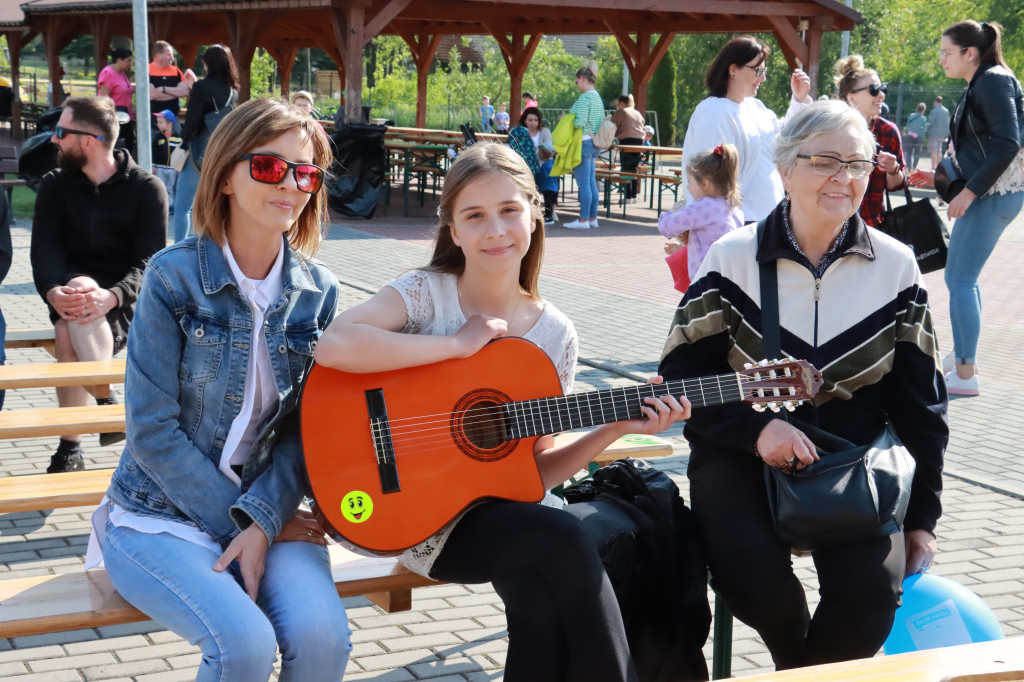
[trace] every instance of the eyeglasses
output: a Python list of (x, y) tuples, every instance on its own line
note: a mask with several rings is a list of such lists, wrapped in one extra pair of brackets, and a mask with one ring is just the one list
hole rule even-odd
[(266, 184), (276, 185), (282, 182), (290, 169), (295, 177), (297, 188), (301, 191), (312, 194), (317, 192), (322, 188), (325, 171), (321, 168), (313, 164), (291, 162), (277, 155), (265, 152), (245, 154), (237, 159), (235, 163), (248, 160), (249, 164), (250, 177), (255, 181)]
[(849, 161), (845, 161), (829, 155), (806, 155), (798, 154), (796, 158), (810, 160), (810, 166), (817, 173), (824, 176), (832, 176), (838, 173), (843, 167), (847, 168), (850, 177), (860, 179), (867, 177), (875, 168), (877, 162), (860, 159)]
[(872, 83), (867, 86), (855, 89), (850, 91), (851, 94), (867, 90), (872, 97), (876, 97), (880, 93), (887, 94), (888, 87), (887, 83), (875, 84), (877, 83)]
[[(954, 51), (952, 50), (941, 49), (938, 51), (940, 60), (944, 59)], [(960, 53), (966, 52), (965, 51), (970, 48), (965, 48), (959, 47), (958, 49)]]
[(759, 78), (765, 76), (767, 72), (767, 67), (763, 65), (757, 66), (752, 66), (745, 64), (741, 65), (746, 68), (749, 68), (755, 71), (755, 76)]
[(106, 137), (85, 131), (67, 128), (66, 128), (59, 125), (55, 126), (54, 135), (58, 140), (63, 140), (68, 135), (80, 135), (92, 137), (101, 141), (106, 141)]

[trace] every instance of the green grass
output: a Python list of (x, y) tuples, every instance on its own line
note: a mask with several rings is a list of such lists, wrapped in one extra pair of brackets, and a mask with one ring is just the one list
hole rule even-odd
[(36, 193), (27, 187), (14, 187), (13, 192), (12, 200), (14, 216), (19, 219), (24, 218), (31, 219), (34, 214), (34, 209)]

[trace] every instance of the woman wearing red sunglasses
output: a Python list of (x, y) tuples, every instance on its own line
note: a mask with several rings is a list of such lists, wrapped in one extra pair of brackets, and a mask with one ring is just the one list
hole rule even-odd
[(867, 189), (860, 207), (859, 213), (867, 225), (876, 227), (881, 223), (885, 208), (885, 191), (904, 188), (906, 181), (903, 165), (903, 151), (898, 126), (881, 117), (881, 109), (887, 95), (887, 84), (881, 82), (876, 71), (866, 67), (860, 55), (851, 55), (837, 61), (835, 68), (836, 72), (835, 83), (841, 100), (845, 101), (858, 111), (866, 120), (876, 141), (875, 168), (869, 176)]
[(112, 582), (124, 598), (158, 622), (203, 649), (196, 680), (252, 682), (271, 678), (277, 648), (281, 651), (280, 681), (337, 682), (343, 677), (352, 645), (345, 610), (333, 584), (322, 528), (299, 504), (307, 493), (298, 428), (297, 395), (311, 364), (316, 340), (335, 315), (339, 285), (329, 270), (311, 257), (321, 242), (326, 219), (326, 198), (320, 190), (332, 155), (323, 128), (290, 105), (270, 100), (251, 100), (226, 116), (212, 135), (192, 211), (196, 235), (162, 250), (149, 261), (136, 310), (136, 332), (130, 336), (126, 375), (127, 443), (106, 498), (94, 516), (89, 558), (105, 561)]

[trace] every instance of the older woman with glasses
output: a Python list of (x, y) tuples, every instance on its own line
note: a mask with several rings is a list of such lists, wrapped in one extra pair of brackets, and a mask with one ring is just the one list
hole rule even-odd
[(322, 169), (331, 161), (330, 144), (320, 125), (290, 105), (266, 99), (249, 101), (223, 119), (211, 137), (194, 206), (196, 236), (162, 250), (149, 261), (135, 313), (126, 368), (127, 443), (104, 500), (94, 516), (87, 566), (104, 560), (113, 585), (129, 603), (203, 650), (196, 679), (202, 682), (260, 682), (273, 675), (276, 650), (281, 652), (280, 681), (340, 682), (352, 648), (345, 610), (333, 583), (324, 532), (311, 513), (298, 508), (308, 490), (299, 434), (298, 394), (312, 363), (316, 340), (336, 314), (339, 287), (335, 276), (312, 256), (320, 245), (327, 218)]
[[(816, 102), (796, 114), (779, 133), (774, 159), (788, 196), (761, 223), (761, 235), (753, 225), (729, 233), (712, 246), (676, 312), (659, 370), (667, 381), (737, 370), (764, 357), (759, 263), (773, 264), (777, 274), (781, 354), (805, 359), (823, 370), (824, 382), (814, 401), (798, 406), (788, 422), (736, 403), (695, 410), (684, 432), (692, 450), (688, 470), (692, 502), (715, 589), (736, 616), (759, 632), (779, 669), (874, 656), (891, 630), (904, 576), (927, 570), (937, 550), (934, 529), (941, 513), (942, 463), (947, 436), (945, 388), (938, 367), (934, 335), (924, 284), (912, 252), (905, 245), (865, 225), (857, 212), (873, 168), (874, 140), (862, 116), (841, 101)], [(790, 473), (806, 468), (820, 458), (809, 435), (811, 424), (861, 446), (870, 442), (889, 422), (917, 462), (903, 532), (863, 541), (846, 541), (813, 551), (821, 600), (811, 615), (802, 583), (793, 570), (790, 546), (777, 535), (770, 517), (764, 479), (765, 465)]]
[(869, 226), (876, 227), (881, 223), (885, 208), (885, 195), (887, 190), (902, 189), (906, 183), (903, 162), (903, 149), (898, 127), (881, 116), (887, 92), (887, 84), (881, 82), (876, 71), (866, 68), (861, 55), (851, 55), (837, 61), (835, 83), (841, 100), (845, 101), (858, 111), (866, 120), (876, 142), (875, 160), (877, 165), (869, 176), (867, 190), (860, 208), (860, 216)]
[[(949, 203), (948, 216), (954, 220), (944, 278), (949, 291), (950, 311), (954, 348), (943, 360), (949, 392), (955, 395), (973, 396), (981, 393), (976, 361), (981, 328), (980, 274), (1005, 229), (1020, 213), (1024, 204), (1024, 98), (1021, 84), (1004, 60), (1001, 49), (1001, 28), (998, 24), (961, 21), (947, 28), (940, 39), (939, 62), (948, 77), (966, 80), (968, 86), (954, 110), (950, 128), (955, 153), (950, 162), (967, 183)], [(935, 177), (932, 171), (917, 170), (910, 177), (915, 184), (933, 184)]]
[[(756, 97), (759, 87), (766, 79), (770, 48), (753, 36), (740, 36), (729, 41), (723, 46), (707, 72), (705, 80), (709, 94), (696, 108), (689, 122), (684, 142), (682, 167), (686, 168), (692, 155), (727, 142), (735, 145), (739, 154), (739, 178), (742, 194), (742, 210), (746, 221), (755, 221), (767, 216), (783, 196), (783, 186), (773, 159), (775, 139), (785, 120), (807, 103), (811, 103), (809, 77), (799, 69), (794, 71), (790, 80), (792, 98), (785, 118), (781, 120)], [(686, 201), (693, 201), (687, 190)]]

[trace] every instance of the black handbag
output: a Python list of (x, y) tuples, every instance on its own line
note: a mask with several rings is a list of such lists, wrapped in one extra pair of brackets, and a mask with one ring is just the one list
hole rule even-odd
[(930, 200), (926, 199), (914, 201), (908, 189), (904, 187), (907, 204), (893, 208), (886, 191), (886, 201), (887, 209), (877, 229), (908, 245), (913, 249), (921, 273), (928, 273), (945, 268), (948, 253), (949, 233), (945, 223), (936, 211)]
[[(820, 460), (790, 474), (764, 463), (764, 474), (768, 503), (774, 530), (782, 540), (798, 550), (811, 551), (830, 546), (901, 533), (909, 501), (916, 463), (887, 422), (882, 431), (869, 444), (860, 446), (811, 425), (794, 420), (794, 425), (814, 441)], [(759, 264), (760, 274), (763, 351), (767, 358), (781, 356), (777, 274), (775, 261)], [(764, 225), (763, 220), (758, 229), (759, 239)], [(781, 418), (789, 419), (784, 410)]]
[(938, 196), (947, 203), (953, 200), (964, 188), (966, 184), (966, 179), (963, 175), (954, 157), (950, 156), (944, 156), (935, 170), (933, 182)]
[(205, 155), (206, 148), (213, 132), (224, 117), (235, 108), (236, 91), (232, 89), (224, 106), (218, 107), (215, 100), (211, 97), (215, 107), (214, 111), (203, 114), (204, 128), (189, 141), (189, 157), (195, 166), (197, 170), (201, 170), (202, 161)]

